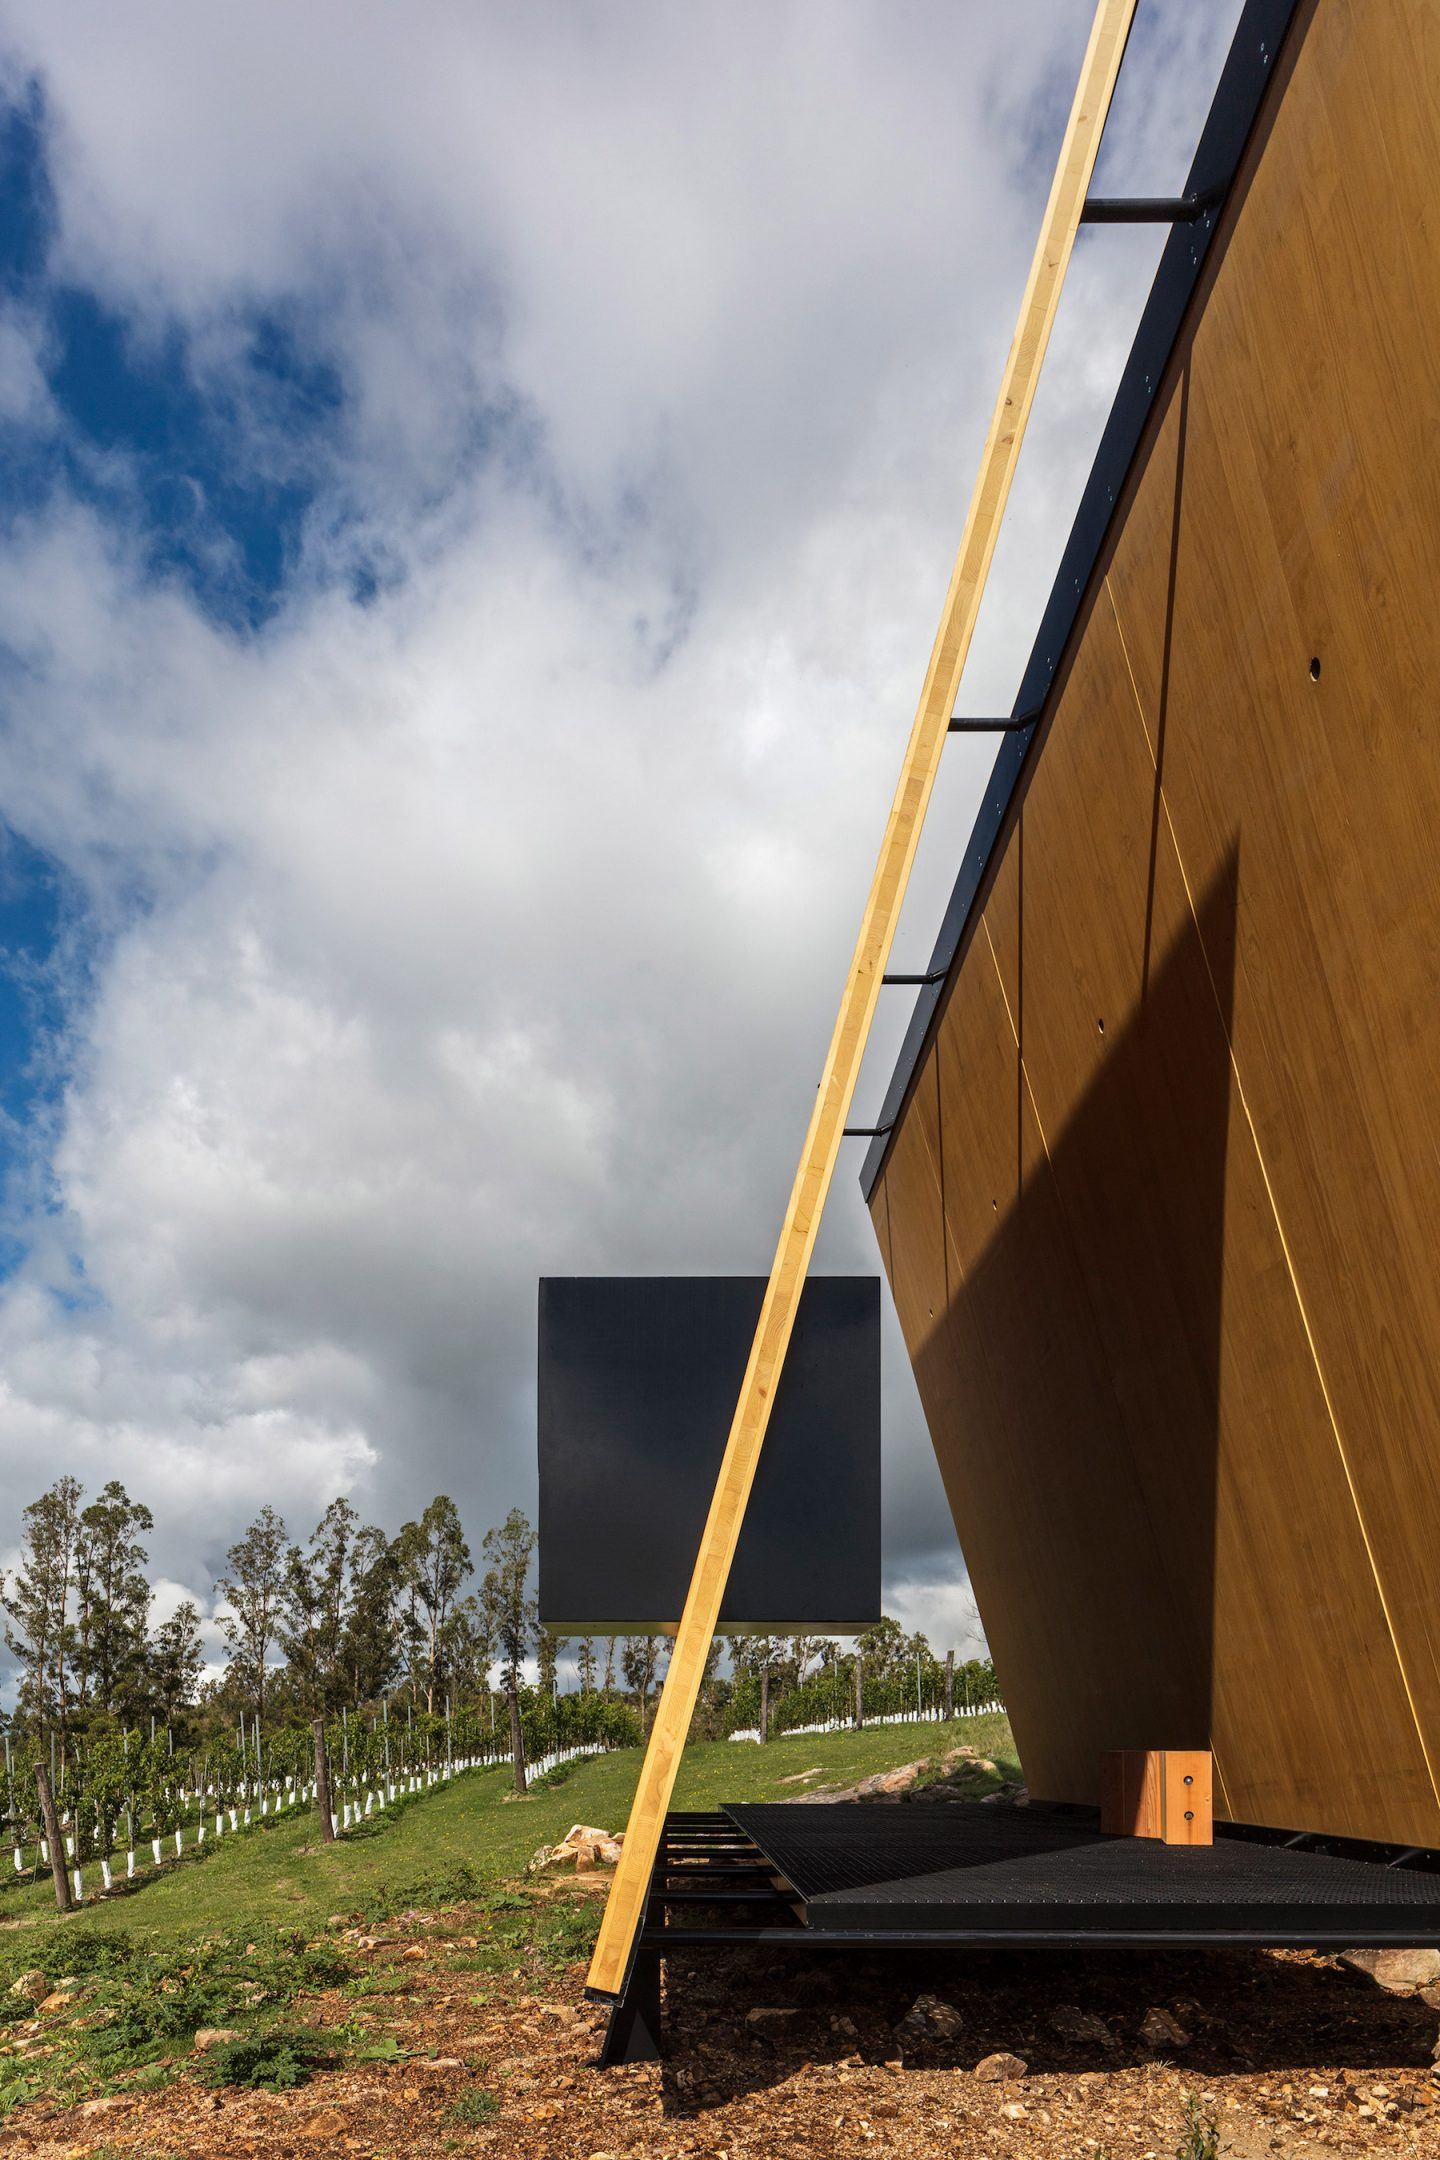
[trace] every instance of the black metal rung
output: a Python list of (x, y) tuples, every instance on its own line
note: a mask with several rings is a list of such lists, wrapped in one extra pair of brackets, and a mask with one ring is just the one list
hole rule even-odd
[(665, 1852), (670, 1853), (752, 1853), (759, 1850), (748, 1838), (665, 1838)]
[(739, 1855), (747, 1856), (758, 1851), (753, 1845), (747, 1843), (704, 1845), (684, 1843), (678, 1845), (667, 1841), (662, 1849), (666, 1855), (673, 1858), (696, 1859), (733, 1857)]
[(1001, 718), (981, 718), (962, 716), (952, 716), (948, 724), (948, 733), (986, 733), (1017, 732), (1034, 726), (1041, 716), (1040, 709), (1028, 713)]
[(1080, 223), (1109, 224), (1162, 223), (1195, 223), (1208, 214), (1216, 205), (1217, 197), (1212, 194), (1176, 197), (1088, 198), (1082, 209)]
[(885, 1135), (893, 1130), (893, 1120), (892, 1123), (880, 1126), (868, 1127), (849, 1127), (843, 1128), (842, 1137), (864, 1137), (871, 1138)]
[(753, 1863), (724, 1863), (703, 1866), (661, 1863), (656, 1874), (670, 1880), (684, 1879), (688, 1881), (712, 1880), (761, 1877), (768, 1880), (774, 1872), (773, 1866), (763, 1859)]
[(664, 1905), (689, 1904), (724, 1904), (743, 1903), (788, 1904), (789, 1900), (780, 1893), (770, 1888), (754, 1887), (738, 1887), (727, 1889), (703, 1889), (657, 1890), (651, 1893), (652, 1902)]

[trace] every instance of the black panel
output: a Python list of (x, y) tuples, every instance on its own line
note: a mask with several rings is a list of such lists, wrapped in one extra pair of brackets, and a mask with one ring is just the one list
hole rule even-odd
[[(539, 1315), (539, 1593), (541, 1620), (565, 1632), (641, 1632), (678, 1623), (764, 1295), (762, 1278), (550, 1278), (541, 1280)], [(818, 1277), (806, 1284), (721, 1615), (722, 1629), (848, 1630), (872, 1624), (880, 1615), (880, 1306), (878, 1278)]]

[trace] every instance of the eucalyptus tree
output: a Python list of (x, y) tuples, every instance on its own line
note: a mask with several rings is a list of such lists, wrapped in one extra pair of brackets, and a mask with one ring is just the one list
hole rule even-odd
[(270, 1650), (278, 1642), (290, 1541), (283, 1520), (269, 1503), (227, 1554), (228, 1572), (217, 1579), (217, 1587), (226, 1603), (220, 1620), (232, 1654), (231, 1677), (263, 1718)]
[(650, 1696), (661, 1675), (662, 1665), (668, 1654), (669, 1638), (656, 1633), (626, 1636), (622, 1656), (622, 1671), (636, 1697), (641, 1721), (642, 1733), (648, 1729)]
[(356, 1531), (350, 1553), (350, 1594), (341, 1649), (351, 1706), (379, 1699), (390, 1688), (401, 1668), (403, 1647), (399, 1610), (399, 1559), (395, 1542), (380, 1528), (371, 1524)]
[(463, 1585), (473, 1572), (473, 1563), (456, 1504), (446, 1495), (435, 1496), (418, 1520), (404, 1524), (396, 1541), (397, 1572), (404, 1600), (412, 1667), (424, 1687), (427, 1713), (435, 1714), (437, 1699), (443, 1699), (444, 1659), (448, 1624)]
[(92, 1503), (79, 1512), (75, 1542), (76, 1664), (79, 1697), (114, 1716), (133, 1711), (143, 1693), (150, 1588), (146, 1572), (149, 1551), (142, 1541), (155, 1527), (150, 1508), (131, 1499), (120, 1481), (110, 1480)]
[(481, 1597), (493, 1627), (502, 1686), (507, 1698), (516, 1791), (526, 1791), (524, 1744), (520, 1716), (520, 1697), (524, 1663), (534, 1645), (537, 1628), (537, 1605), (530, 1588), (530, 1572), (537, 1541), (534, 1530), (523, 1512), (513, 1508), (502, 1525), (485, 1533), (482, 1552), (489, 1564), (482, 1583)]
[(154, 1711), (159, 1721), (169, 1726), (196, 1701), (204, 1659), (198, 1610), (192, 1600), (184, 1600), (170, 1617), (156, 1628), (150, 1638), (146, 1669)]
[(21, 1714), (65, 1735), (73, 1699), (72, 1657), (77, 1643), (72, 1606), (76, 1549), (80, 1534), (79, 1505), (83, 1490), (77, 1479), (63, 1475), (51, 1488), (23, 1510), (20, 1565), (3, 1579), (3, 1604), (7, 1617), (4, 1639), (22, 1667), (16, 1707)]
[(331, 1501), (305, 1547), (291, 1544), (285, 1556), (278, 1636), (296, 1692), (312, 1714), (337, 1712), (350, 1696), (345, 1662), (346, 1632), (352, 1600), (354, 1551), (359, 1528), (358, 1514), (342, 1495)]

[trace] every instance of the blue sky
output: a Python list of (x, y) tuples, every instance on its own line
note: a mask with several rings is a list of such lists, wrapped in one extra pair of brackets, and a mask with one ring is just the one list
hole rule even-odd
[[(205, 1607), (222, 1549), (266, 1498), (304, 1532), (337, 1489), (388, 1521), (453, 1488), (476, 1531), (533, 1492), (534, 1292), (539, 1273), (764, 1269), (1004, 352), (1089, 14), (1082, 0), (1019, 0), (1004, 20), (927, 4), (567, 11), (375, 11), (102, 6), (15, 0), (0, 48), (0, 1147), (6, 1172), (0, 1291), (1, 1565), (40, 1466), (126, 1480), (156, 1511), (158, 1564)], [(1117, 233), (1079, 252), (965, 693), (973, 710), (1009, 702), (1154, 260), (1154, 238)], [(1127, 65), (1106, 180), (1164, 189), (1182, 178), (1234, 13), (1151, 9)], [(887, 1560), (893, 1604), (959, 1648), (975, 1623), (902, 1351), (887, 1343)], [(924, 957), (984, 775), (984, 749), (951, 750), (901, 941), (902, 965)], [(848, 1174), (827, 1220), (822, 1266), (875, 1270), (875, 1243)], [(877, 1101), (905, 1015), (887, 1010), (863, 1088)]]
[[(83, 504), (129, 531), (152, 580), (176, 583), (205, 615), (238, 635), (258, 628), (276, 608), (300, 553), (303, 526), (335, 428), (343, 393), (338, 370), (279, 313), (255, 308), (239, 379), (220, 392), (198, 379), (184, 322), (135, 324), (104, 296), (52, 269), (58, 220), (43, 86), (21, 77), (0, 100), (0, 296), (26, 317), (48, 395), (48, 409), (10, 422), (0, 435), (5, 475), (0, 505), (6, 529), (40, 515), (58, 497)], [(31, 1171), (49, 1133), (64, 1072), (65, 992), (77, 993), (86, 978), (84, 899), (60, 862), (8, 825), (0, 831), (0, 1166), (7, 1184)], [(25, 696), (25, 659), (8, 647), (0, 652), (0, 683), (8, 700)], [(14, 1229), (0, 1247), (0, 1263), (13, 1268), (26, 1248)], [(262, 464), (254, 454), (260, 429), (284, 456)], [(16, 1214), (36, 1197), (27, 1184)]]

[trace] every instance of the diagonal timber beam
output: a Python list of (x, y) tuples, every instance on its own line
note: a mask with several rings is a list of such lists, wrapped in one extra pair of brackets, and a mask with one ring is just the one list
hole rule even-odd
[(663, 1825), (688, 1732), (904, 895), (950, 722), (1050, 333), (1137, 0), (1099, 0), (1041, 232), (588, 1978), (587, 1993), (616, 2000), (626, 1985)]

